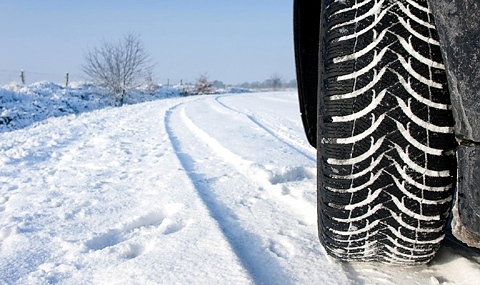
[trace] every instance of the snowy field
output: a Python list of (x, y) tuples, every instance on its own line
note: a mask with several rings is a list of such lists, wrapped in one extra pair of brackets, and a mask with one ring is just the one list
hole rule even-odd
[[(10, 91), (0, 88), (0, 96), (24, 99), (4, 101), (0, 113), (21, 114), (22, 123), (17, 123), (17, 130), (9, 130), (4, 122), (0, 138), (0, 284), (406, 284), (480, 284), (480, 254), (447, 238), (437, 257), (428, 266), (403, 267), (374, 264), (347, 264), (330, 259), (319, 244), (316, 230), (316, 165), (315, 150), (308, 145), (301, 124), (295, 92), (249, 93), (167, 98), (116, 108), (105, 108), (101, 103), (90, 105), (79, 99), (69, 103), (71, 110), (60, 117), (47, 100), (30, 99), (37, 94), (63, 95), (44, 84), (46, 89), (32, 95), (25, 90)], [(30, 113), (36, 110), (48, 110), (58, 117), (46, 119)]]

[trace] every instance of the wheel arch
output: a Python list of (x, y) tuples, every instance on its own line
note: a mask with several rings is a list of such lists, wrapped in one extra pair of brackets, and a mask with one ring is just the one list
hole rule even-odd
[(318, 64), (320, 21), (320, 1), (308, 1), (294, 0), (294, 43), (298, 96), (302, 122), (309, 143), (316, 148), (317, 134), (317, 110)]

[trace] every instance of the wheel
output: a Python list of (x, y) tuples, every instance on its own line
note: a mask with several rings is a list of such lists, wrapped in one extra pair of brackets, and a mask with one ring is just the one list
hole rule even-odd
[(454, 151), (456, 144), (452, 128), (453, 122), (446, 77), (434, 22), (426, 1), (418, 0), (343, 0), (335, 1), (323, 0), (321, 5), (318, 111), (317, 128), (318, 170), (318, 218), (320, 239), (328, 254), (345, 261), (374, 261), (407, 264), (425, 263), (433, 258), (444, 236), (446, 223), (451, 207), (455, 175), (455, 163)]

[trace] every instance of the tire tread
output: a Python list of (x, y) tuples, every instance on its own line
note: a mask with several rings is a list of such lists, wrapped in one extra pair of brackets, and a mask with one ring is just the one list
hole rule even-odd
[(320, 239), (329, 254), (345, 261), (375, 261), (406, 264), (426, 263), (433, 258), (444, 235), (446, 221), (451, 205), (455, 171), (455, 158), (449, 153), (456, 145), (452, 129), (453, 124), (446, 78), (433, 20), (425, 0), (369, 0), (359, 1), (322, 1), (323, 18), (321, 23), (322, 39), (319, 47), (324, 51), (321, 61), (318, 130), (318, 204)]

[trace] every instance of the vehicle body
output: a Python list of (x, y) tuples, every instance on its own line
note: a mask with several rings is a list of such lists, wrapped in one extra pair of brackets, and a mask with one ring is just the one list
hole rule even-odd
[(366, 0), (362, 1), (344, 0), (294, 1), (294, 37), (300, 109), (306, 135), (311, 145), (317, 148), (319, 237), (327, 252), (333, 256), (346, 261), (374, 261), (407, 264), (425, 263), (433, 258), (445, 234), (445, 228), (453, 208), (452, 231), (457, 238), (471, 246), (480, 247), (480, 28), (480, 3), (475, 0)]

